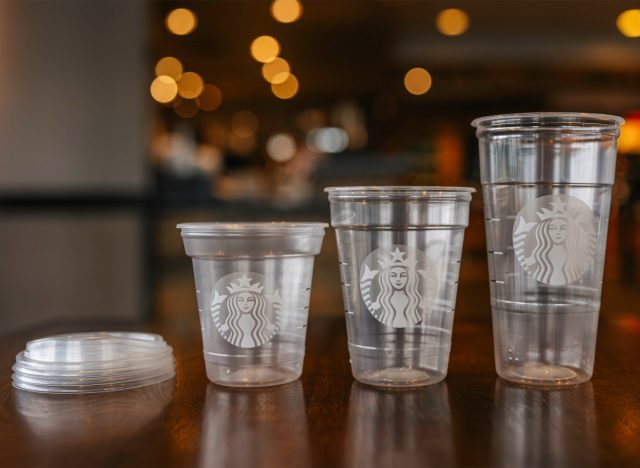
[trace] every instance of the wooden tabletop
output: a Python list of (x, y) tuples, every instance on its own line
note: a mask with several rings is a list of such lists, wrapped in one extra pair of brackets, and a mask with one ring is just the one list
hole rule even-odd
[[(514, 386), (496, 377), (493, 366), (491, 331), (487, 312), (483, 319), (456, 319), (450, 369), (445, 382), (415, 390), (395, 391), (378, 389), (356, 383), (350, 375), (343, 318), (311, 318), (303, 379), (284, 386), (252, 390), (233, 390), (206, 382), (197, 322), (145, 327), (163, 334), (176, 351), (177, 379), (168, 383), (139, 390), (87, 396), (49, 396), (14, 390), (10, 384), (10, 369), (16, 354), (30, 338), (71, 329), (62, 325), (4, 337), (0, 346), (0, 465), (5, 466), (276, 466), (390, 466), (403, 468), (413, 466), (640, 466), (640, 316), (609, 311), (601, 321), (595, 375), (591, 382), (571, 388), (547, 390)], [(103, 329), (108, 327), (92, 325), (73, 329)]]

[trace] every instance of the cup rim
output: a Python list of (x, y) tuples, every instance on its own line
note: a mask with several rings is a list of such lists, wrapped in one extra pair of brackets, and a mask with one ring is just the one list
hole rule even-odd
[(477, 191), (474, 187), (429, 186), (343, 186), (341, 187), (327, 187), (323, 190), (328, 193), (329, 199), (417, 199), (440, 200), (471, 200), (471, 195)]
[(282, 235), (287, 236), (313, 236), (324, 235), (325, 229), (330, 225), (322, 222), (288, 222), (282, 221), (280, 222), (196, 222), (180, 223), (176, 227), (181, 230), (182, 237), (225, 237), (229, 236), (246, 237)]
[(477, 133), (498, 133), (530, 131), (551, 131), (564, 130), (583, 133), (618, 133), (620, 126), (626, 121), (621, 117), (607, 114), (572, 112), (528, 112), (522, 113), (500, 114), (480, 117), (473, 120), (470, 125), (477, 129)]

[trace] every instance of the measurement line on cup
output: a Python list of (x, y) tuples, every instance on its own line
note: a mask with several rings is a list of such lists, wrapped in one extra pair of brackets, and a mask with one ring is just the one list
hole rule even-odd
[(505, 253), (501, 251), (488, 250), (488, 253), (494, 255), (502, 255)]
[(355, 315), (355, 313), (354, 312), (349, 310), (345, 310), (345, 313), (351, 315)]
[(490, 281), (496, 284), (505, 284), (505, 282), (500, 280), (490, 279)]

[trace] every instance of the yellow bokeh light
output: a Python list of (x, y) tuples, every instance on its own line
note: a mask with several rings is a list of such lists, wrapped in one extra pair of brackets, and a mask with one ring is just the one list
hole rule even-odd
[(631, 10), (627, 10), (621, 13), (618, 17), (616, 23), (618, 29), (623, 35), (627, 37), (634, 38), (640, 37), (640, 9), (633, 9)]
[(301, 17), (303, 8), (299, 0), (274, 0), (271, 5), (271, 15), (276, 20), (283, 23), (293, 23)]
[(166, 75), (162, 75), (155, 78), (151, 84), (150, 89), (151, 96), (158, 102), (163, 103), (167, 103), (171, 101), (176, 97), (178, 90), (178, 86), (176, 82), (172, 77)]
[(173, 9), (166, 17), (165, 24), (170, 32), (176, 35), (186, 35), (193, 31), (197, 25), (197, 17), (191, 10), (184, 8)]
[(204, 84), (203, 80), (197, 73), (193, 72), (185, 72), (177, 81), (178, 87), (178, 91), (179, 95), (185, 98), (190, 99), (194, 99), (198, 97), (202, 92), (204, 88)]
[(212, 111), (216, 109), (221, 105), (222, 101), (222, 94), (219, 88), (212, 84), (205, 84), (200, 95), (196, 99), (196, 103), (198, 107), (202, 110), (207, 111)]
[(281, 83), (272, 83), (271, 86), (272, 91), (275, 96), (281, 99), (289, 99), (293, 97), (297, 94), (299, 88), (299, 84), (297, 78), (292, 74), (288, 74), (286, 80)]
[(175, 80), (179, 79), (182, 74), (183, 67), (180, 61), (174, 57), (169, 56), (161, 59), (156, 63), (155, 70), (156, 76), (164, 75), (169, 76)]
[(469, 16), (465, 11), (455, 8), (442, 10), (436, 17), (436, 26), (439, 32), (448, 36), (457, 36), (466, 32), (469, 26)]
[(629, 119), (626, 123), (621, 126), (621, 130), (618, 142), (618, 151), (621, 153), (635, 153), (640, 154), (640, 119)]
[(262, 74), (265, 80), (271, 83), (275, 84), (279, 84), (284, 82), (287, 78), (289, 74), (290, 68), (289, 64), (285, 59), (278, 57), (272, 61), (264, 64), (262, 68)]
[(234, 133), (242, 137), (248, 137), (253, 136), (256, 132), (258, 128), (258, 121), (257, 116), (253, 113), (249, 111), (244, 110), (238, 112), (232, 117), (231, 122), (231, 128)]
[(280, 46), (277, 40), (270, 36), (260, 36), (253, 41), (250, 48), (251, 54), (255, 60), (265, 63), (272, 61), (280, 54)]
[(405, 87), (409, 93), (416, 95), (424, 94), (431, 88), (432, 82), (431, 76), (426, 69), (416, 67), (407, 72), (404, 78), (404, 83)]

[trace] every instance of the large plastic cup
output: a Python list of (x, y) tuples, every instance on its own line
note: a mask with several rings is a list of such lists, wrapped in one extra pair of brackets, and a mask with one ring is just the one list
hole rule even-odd
[(569, 385), (586, 381), (592, 376), (612, 185), (614, 181), (617, 139), (623, 119), (607, 115), (572, 113), (530, 113), (483, 117), (473, 121), (479, 140), (481, 176), (483, 191), (494, 335), (496, 370), (501, 377), (515, 382), (546, 385)]
[(444, 379), (447, 373), (452, 328), (464, 232), (468, 221), (472, 188), (436, 187), (339, 187), (326, 189), (331, 205), (331, 223), (336, 229), (352, 371), (355, 379), (368, 384), (393, 387), (421, 386), (436, 383)]
[(192, 256), (194, 271), (207, 377), (213, 382), (221, 385), (246, 387), (276, 385), (296, 380), (302, 374), (310, 292), (315, 255), (320, 251), (326, 225), (322, 223), (179, 223), (187, 255)]

